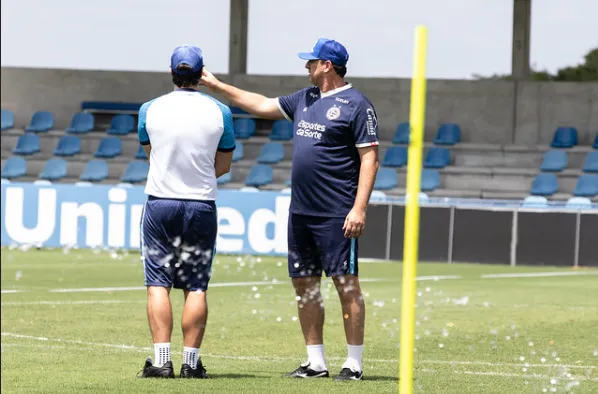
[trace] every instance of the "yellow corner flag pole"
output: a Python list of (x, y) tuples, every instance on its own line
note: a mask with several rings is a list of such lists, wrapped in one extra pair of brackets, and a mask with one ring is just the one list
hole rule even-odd
[(405, 219), (402, 298), (401, 332), (400, 341), (400, 357), (399, 390), (400, 394), (411, 394), (413, 390), (414, 329), (416, 284), (415, 280), (418, 257), (419, 229), (419, 196), (421, 185), (421, 178), (425, 111), (426, 83), (425, 73), (427, 38), (427, 28), (419, 25), (415, 30), (415, 41), (410, 109), (410, 141), (408, 151), (407, 192), (407, 201)]

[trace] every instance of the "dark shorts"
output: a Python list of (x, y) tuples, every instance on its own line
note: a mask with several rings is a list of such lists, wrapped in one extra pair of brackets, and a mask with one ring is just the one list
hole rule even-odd
[(320, 217), (300, 215), (291, 213), (288, 220), (288, 268), (290, 277), (322, 276), (323, 271), (327, 277), (347, 274), (358, 275), (358, 244), (357, 239), (345, 238), (343, 227), (345, 218)]
[(150, 196), (144, 207), (141, 222), (141, 254), (144, 268), (145, 286), (152, 286), (171, 287), (193, 291), (200, 290), (206, 291), (210, 277), (217, 233), (217, 210), (214, 201), (197, 201), (155, 198)]

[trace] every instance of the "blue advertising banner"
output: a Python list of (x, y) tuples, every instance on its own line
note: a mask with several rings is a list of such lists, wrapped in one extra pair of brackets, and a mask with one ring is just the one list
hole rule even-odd
[[(104, 247), (120, 249), (140, 249), (140, 222), (142, 210), (147, 197), (142, 186), (124, 187), (108, 185), (77, 186), (68, 184), (39, 185), (27, 183), (2, 184), (1, 193), (1, 245), (27, 244), (42, 247), (77, 247), (81, 248)], [(277, 192), (261, 191), (257, 193), (228, 190), (219, 190), (217, 199), (219, 226), (217, 245), (218, 253), (283, 255), (287, 253), (287, 224), (290, 195)]]

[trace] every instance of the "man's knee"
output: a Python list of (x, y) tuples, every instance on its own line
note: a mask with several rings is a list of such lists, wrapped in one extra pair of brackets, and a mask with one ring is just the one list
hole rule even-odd
[(340, 297), (344, 300), (352, 300), (358, 298), (362, 298), (361, 290), (358, 277), (351, 275), (345, 275), (341, 276), (337, 276), (333, 277), (333, 281)]
[(301, 297), (301, 301), (304, 303), (311, 301), (319, 301), (321, 297), (320, 288), (321, 282), (321, 278), (317, 277), (299, 277), (291, 279), (297, 296)]

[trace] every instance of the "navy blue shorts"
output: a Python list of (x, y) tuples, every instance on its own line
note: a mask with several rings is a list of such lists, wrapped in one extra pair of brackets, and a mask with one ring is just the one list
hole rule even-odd
[(300, 277), (317, 276), (321, 277), (323, 271), (327, 277), (350, 274), (358, 276), (358, 246), (357, 239), (345, 238), (343, 227), (345, 218), (320, 217), (301, 215), (290, 213), (288, 221), (288, 268), (290, 277)]
[(171, 287), (193, 291), (202, 290), (207, 290), (213, 258), (215, 254), (215, 244), (217, 233), (217, 209), (214, 201), (198, 201), (154, 198), (150, 196), (144, 206), (141, 222), (141, 253), (144, 267), (145, 285), (152, 286)]

